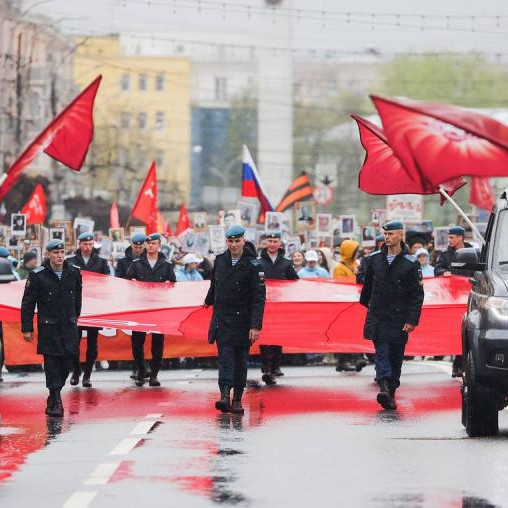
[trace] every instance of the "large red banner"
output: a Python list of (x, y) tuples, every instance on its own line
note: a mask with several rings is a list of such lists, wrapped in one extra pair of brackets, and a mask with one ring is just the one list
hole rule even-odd
[[(84, 287), (83, 309), (79, 325), (104, 327), (99, 336), (100, 358), (112, 360), (131, 359), (130, 330), (157, 331), (167, 335), (164, 357), (201, 356), (216, 355), (215, 347), (207, 344), (207, 335), (212, 309), (202, 306), (210, 282), (195, 282), (155, 284), (130, 281), (83, 271)], [(286, 352), (372, 352), (372, 343), (363, 339), (363, 326), (366, 310), (358, 302), (361, 287), (345, 279), (339, 282), (319, 280), (267, 281), (267, 301), (263, 328), (258, 345), (268, 344), (284, 346)], [(461, 351), (460, 338), (461, 319), (465, 309), (470, 285), (464, 277), (424, 278), (425, 298), (420, 324), (410, 338), (407, 350), (408, 355), (434, 355), (457, 354)], [(37, 356), (35, 343), (25, 344), (20, 332), (20, 304), (25, 282), (15, 282), (3, 286), (0, 295), (0, 320), (4, 322), (4, 330), (7, 364), (19, 364), (40, 363), (41, 359)]]

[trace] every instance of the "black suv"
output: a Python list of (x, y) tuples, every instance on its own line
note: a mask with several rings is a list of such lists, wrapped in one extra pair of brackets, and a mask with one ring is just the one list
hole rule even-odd
[(480, 252), (473, 248), (458, 249), (451, 269), (457, 274), (469, 275), (472, 288), (469, 295), (467, 309), (462, 322), (462, 352), (464, 372), (462, 387), (462, 422), (469, 436), (492, 436), (498, 434), (498, 412), (508, 405), (508, 208), (507, 189), (503, 193), (490, 216), (485, 233), (485, 243)]

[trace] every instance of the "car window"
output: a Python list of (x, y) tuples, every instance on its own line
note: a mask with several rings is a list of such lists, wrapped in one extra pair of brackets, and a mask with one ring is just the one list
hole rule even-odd
[(505, 271), (508, 271), (508, 210), (503, 210), (499, 215), (498, 225), (494, 249), (494, 259), (493, 268)]

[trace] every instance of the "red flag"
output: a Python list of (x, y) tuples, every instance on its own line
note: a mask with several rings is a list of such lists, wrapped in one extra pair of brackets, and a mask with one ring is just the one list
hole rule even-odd
[(141, 188), (136, 202), (130, 215), (138, 219), (146, 224), (148, 234), (155, 232), (156, 228), (157, 216), (158, 211), (157, 204), (157, 187), (156, 166), (153, 161)]
[[(394, 152), (406, 168), (420, 172), (435, 186), (453, 178), (461, 176), (508, 176), (508, 150), (486, 139), (435, 118), (429, 114), (417, 112), (405, 106), (404, 102), (372, 96), (372, 98), (382, 120), (387, 139)], [(446, 111), (445, 105), (441, 111)]]
[(495, 204), (495, 196), (492, 187), (488, 178), (471, 177), (470, 182), (470, 191), (469, 202), (473, 205), (490, 212)]
[(43, 224), (47, 214), (47, 208), (44, 190), (42, 185), (38, 184), (35, 188), (31, 196), (21, 210), (21, 213), (26, 214), (26, 224)]
[(187, 209), (185, 203), (182, 203), (176, 228), (176, 236), (178, 236), (182, 233), (187, 229), (189, 229), (191, 224)]
[[(409, 167), (404, 166), (391, 147), (382, 129), (367, 120), (356, 115), (352, 115), (358, 125), (361, 142), (366, 152), (364, 163), (359, 175), (359, 188), (368, 193), (377, 195), (396, 194), (432, 194), (439, 193), (439, 189), (426, 179), (420, 172), (414, 164)], [(449, 194), (452, 194), (466, 183), (463, 178), (458, 178), (442, 184)]]
[(116, 202), (113, 202), (111, 206), (110, 213), (110, 228), (120, 228), (119, 213), (118, 207)]
[(24, 151), (5, 174), (0, 177), (0, 202), (12, 187), (24, 169), (43, 152), (65, 165), (77, 171), (81, 169), (93, 136), (93, 109), (95, 98), (102, 76), (99, 76), (62, 111)]

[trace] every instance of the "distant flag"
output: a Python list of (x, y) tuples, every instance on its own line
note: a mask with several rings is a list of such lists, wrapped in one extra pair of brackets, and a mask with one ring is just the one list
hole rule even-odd
[(186, 207), (185, 203), (182, 203), (180, 209), (179, 216), (176, 228), (176, 235), (177, 237), (191, 227), (190, 219), (188, 213), (187, 207)]
[(314, 190), (310, 183), (309, 177), (304, 170), (292, 183), (275, 210), (278, 212), (284, 212), (297, 202), (312, 199)]
[(21, 210), (21, 213), (26, 214), (26, 224), (43, 224), (45, 220), (47, 213), (47, 208), (45, 195), (43, 187), (41, 184), (38, 184), (30, 197), (26, 203)]
[(476, 177), (470, 177), (470, 191), (469, 202), (477, 207), (490, 212), (495, 204), (495, 196), (492, 187), (488, 178)]
[(261, 182), (257, 169), (250, 153), (246, 145), (243, 145), (242, 158), (242, 197), (255, 198), (259, 200), (261, 208), (260, 218), (260, 222), (264, 222), (265, 213), (269, 211), (273, 211), (273, 207), (268, 198)]
[(110, 228), (114, 229), (115, 228), (120, 228), (119, 213), (118, 207), (116, 202), (113, 202), (111, 206), (110, 213)]
[(158, 194), (157, 185), (156, 166), (153, 161), (141, 188), (137, 199), (131, 213), (131, 217), (135, 217), (147, 225), (147, 232), (148, 234), (156, 232), (157, 224), (157, 215), (158, 211), (157, 204), (157, 198)]
[(99, 76), (72, 101), (56, 118), (52, 120), (33, 142), (29, 145), (12, 165), (7, 172), (0, 176), (0, 201), (5, 197), (25, 168), (43, 152), (65, 165), (74, 170), (79, 171), (83, 165), (88, 149), (93, 137), (93, 110), (96, 94), (103, 76)]

